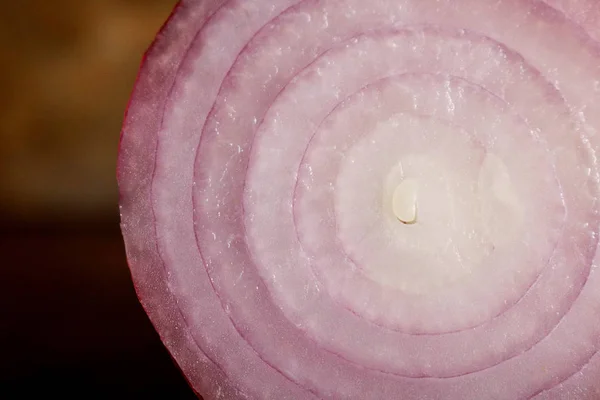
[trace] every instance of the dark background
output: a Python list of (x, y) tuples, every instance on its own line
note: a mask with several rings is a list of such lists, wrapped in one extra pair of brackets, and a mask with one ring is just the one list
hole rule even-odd
[(0, 399), (15, 399), (45, 397), (70, 398), (191, 399), (195, 397), (167, 353), (137, 300), (127, 266), (119, 226), (115, 169), (120, 126), (142, 55), (175, 4), (176, 0), (20, 0), (0, 3), (0, 266)]

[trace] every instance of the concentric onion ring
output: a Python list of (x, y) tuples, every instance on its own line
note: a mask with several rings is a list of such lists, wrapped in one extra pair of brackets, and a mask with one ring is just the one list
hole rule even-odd
[[(598, 242), (598, 168), (596, 155), (600, 84), (599, 9), (583, 0), (545, 2), (520, 0), (453, 2), (449, 0), (305, 1), (189, 1), (182, 1), (147, 56), (124, 124), (119, 164), (123, 232), (133, 277), (141, 300), (163, 340), (195, 390), (207, 398), (307, 399), (312, 398), (374, 399), (593, 398), (600, 396), (599, 334), (600, 292), (595, 264)], [(390, 194), (405, 178), (422, 182), (418, 223), (412, 226), (401, 225), (390, 211)]]

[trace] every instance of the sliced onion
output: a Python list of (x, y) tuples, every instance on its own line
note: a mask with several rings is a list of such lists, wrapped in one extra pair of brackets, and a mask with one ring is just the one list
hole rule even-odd
[(140, 299), (165, 344), (195, 391), (206, 399), (600, 399), (600, 278), (597, 272), (599, 171), (596, 156), (600, 121), (600, 7), (592, 0), (463, 0), (307, 0), (182, 0), (146, 55), (124, 124), (118, 168), (122, 225), (132, 275)]

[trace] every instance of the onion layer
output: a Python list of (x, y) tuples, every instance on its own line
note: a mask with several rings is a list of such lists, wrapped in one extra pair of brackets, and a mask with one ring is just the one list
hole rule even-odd
[(118, 168), (122, 225), (130, 267), (139, 297), (162, 339), (195, 390), (207, 399), (595, 399), (600, 397), (600, 278), (597, 272), (599, 171), (596, 156), (600, 123), (600, 8), (591, 0), (464, 0), (459, 3), (449, 0), (244, 0), (185, 0), (180, 3), (147, 54), (124, 122)]

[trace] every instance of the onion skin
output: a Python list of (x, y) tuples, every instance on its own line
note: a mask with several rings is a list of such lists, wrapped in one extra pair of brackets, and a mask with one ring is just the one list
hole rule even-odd
[[(184, 0), (179, 3), (144, 57), (122, 130), (117, 173), (120, 193), (121, 224), (130, 268), (140, 302), (193, 390), (205, 399), (600, 399), (600, 283), (597, 271), (599, 170), (596, 160), (600, 114), (600, 5), (593, 0), (407, 0), (347, 1), (305, 0)], [(422, 189), (417, 224), (394, 224), (386, 213), (387, 192), (412, 174), (430, 185)], [(484, 192), (488, 196), (480, 215), (503, 215), (500, 220), (474, 218)], [(491, 191), (502, 184), (515, 200)], [(435, 247), (451, 236), (454, 248)], [(396, 257), (405, 261), (404, 269), (394, 270)], [(489, 168), (489, 153), (500, 160)], [(437, 221), (437, 228), (427, 228), (428, 221)], [(442, 208), (456, 200), (451, 212)]]

